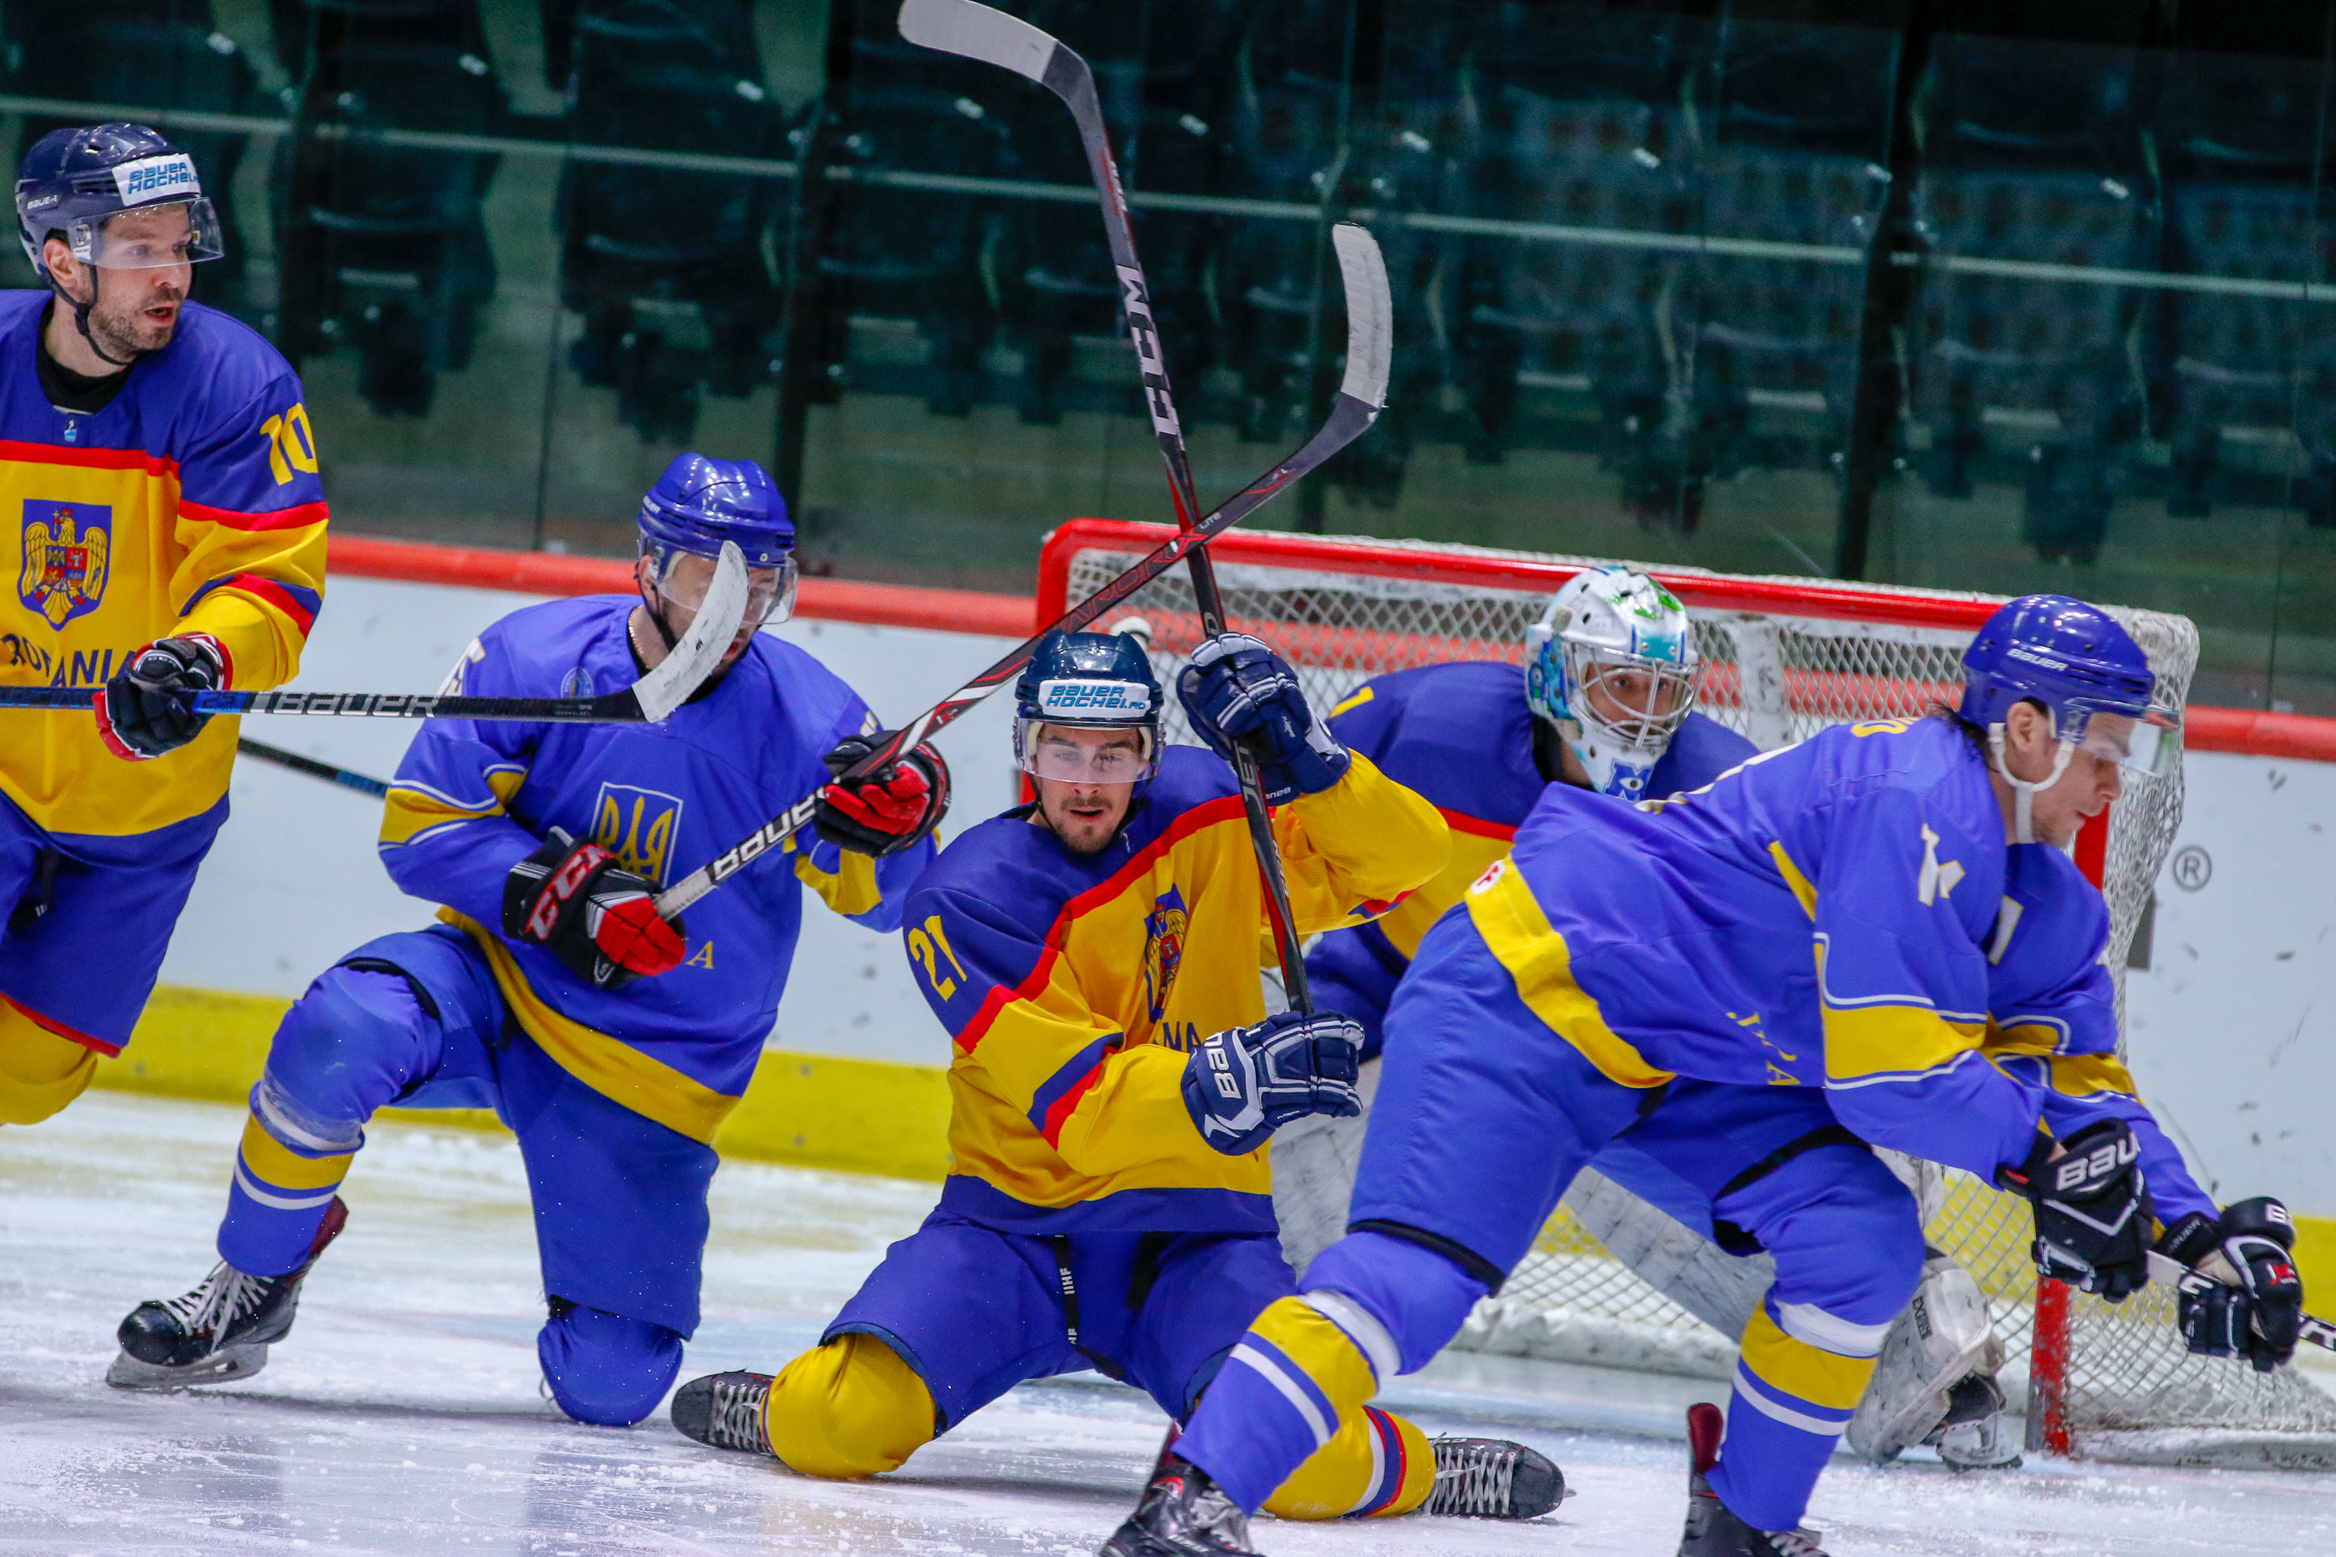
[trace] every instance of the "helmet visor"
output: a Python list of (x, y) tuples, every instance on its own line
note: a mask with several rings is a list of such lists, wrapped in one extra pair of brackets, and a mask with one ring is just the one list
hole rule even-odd
[(76, 259), (108, 269), (153, 269), (220, 258), (223, 252), (219, 221), (211, 200), (203, 196), (190, 200), (135, 207), (95, 220), (75, 221), (66, 233)]
[[(775, 567), (748, 568), (748, 596), (739, 631), (746, 632), (789, 619), (795, 602), (798, 580), (797, 560), (788, 555)], [(703, 568), (675, 566), (683, 557), (697, 554), (676, 552), (666, 558), (659, 572), (658, 593), (669, 602), (694, 614), (701, 608), (715, 572), (709, 558)]]
[(2104, 710), (2085, 712), (2082, 726), (2074, 739), (2078, 748), (2103, 760), (2116, 763), (2124, 772), (2143, 778), (2161, 778), (2171, 770), (2180, 742), (2180, 713), (2161, 705), (2151, 705), (2138, 718), (2128, 713)]
[(1568, 701), (1570, 712), (1585, 723), (1599, 725), (1628, 747), (1660, 753), (1694, 706), (1700, 667), (1590, 645), (1566, 643), (1567, 672), (1573, 689)]
[(1153, 733), (1144, 726), (1077, 726), (1025, 720), (1021, 744), (1021, 769), (1035, 777), (1069, 783), (1095, 785), (1133, 784), (1151, 776), (1156, 766)]

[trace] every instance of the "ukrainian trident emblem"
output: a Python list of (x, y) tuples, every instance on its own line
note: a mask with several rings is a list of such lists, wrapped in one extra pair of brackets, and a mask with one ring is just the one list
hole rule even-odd
[(111, 509), (105, 505), (26, 500), (24, 510), (19, 599), (54, 628), (97, 608), (107, 580)]

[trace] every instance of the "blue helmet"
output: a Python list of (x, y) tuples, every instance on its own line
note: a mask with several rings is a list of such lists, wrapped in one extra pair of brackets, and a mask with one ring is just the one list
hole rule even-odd
[[(2028, 843), (2027, 803), (2032, 793), (2057, 782), (2075, 749), (2084, 746), (2138, 774), (2155, 777), (2171, 768), (2180, 712), (2154, 701), (2156, 679), (2145, 653), (2123, 626), (2099, 607), (2062, 595), (2040, 594), (2013, 598), (1988, 620), (1964, 654), (1965, 682), (1959, 717), (1986, 734), (1997, 772), (2018, 792), (2020, 841)], [(2004, 763), (2004, 722), (2013, 704), (2033, 700), (2048, 713), (2061, 748), (2051, 778), (2032, 782), (2013, 778)], [(2090, 728), (2095, 715), (2113, 715), (2137, 721), (2129, 734), (2098, 736)]]
[(797, 586), (797, 564), (793, 554), (795, 532), (783, 499), (763, 467), (751, 460), (717, 460), (693, 452), (676, 456), (643, 499), (639, 517), (639, 553), (650, 559), (661, 586), (675, 554), (717, 557), (725, 541), (737, 544), (749, 570), (775, 570), (776, 579), (755, 586), (747, 609), (751, 622), (782, 621), (791, 613)]
[[(79, 261), (116, 268), (140, 268), (218, 258), (222, 252), (219, 221), (211, 201), (204, 196), (193, 160), (153, 129), (126, 122), (55, 130), (35, 143), (20, 163), (14, 196), (20, 239), (35, 270), (44, 282), (52, 281), (42, 250), (48, 233), (60, 232)], [(107, 219), (128, 210), (176, 203), (186, 205), (190, 232), (185, 243), (154, 252), (134, 243), (108, 243), (104, 229)]]
[(1133, 729), (1142, 733), (1135, 780), (1148, 779), (1156, 768), (1160, 744), (1161, 687), (1144, 645), (1134, 635), (1054, 631), (1044, 636), (1016, 681), (1015, 757), (1022, 770), (1039, 774), (1037, 733), (1040, 725)]

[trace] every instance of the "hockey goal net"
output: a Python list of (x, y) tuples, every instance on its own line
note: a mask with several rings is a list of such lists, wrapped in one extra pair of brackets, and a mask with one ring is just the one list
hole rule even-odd
[[(2259, 1376), (2240, 1363), (2189, 1357), (2174, 1330), (2172, 1294), (2158, 1287), (2114, 1307), (2035, 1278), (2027, 1251), (2032, 1225), (2024, 1201), (1952, 1171), (1927, 1234), (1977, 1278), (2012, 1361), (2000, 1379), (2016, 1406), (2025, 1383), (2030, 1448), (2132, 1461), (2336, 1466), (2336, 1400), (2290, 1370)], [(1554, 591), (1593, 559), (1432, 544), (1234, 530), (1210, 543), (1230, 625), (1264, 638), (1296, 666), (1316, 707), (1326, 708), (1378, 673), (1460, 659), (1522, 663), (1525, 633)], [(1959, 694), (1961, 652), (2002, 597), (1656, 566), (1648, 570), (1687, 605), (1705, 667), (1699, 708), (1769, 750), (1838, 723), (1916, 715)], [(1734, 1344), (1632, 1274), (1562, 1208), (1499, 1296), (1483, 1305), (1455, 1346), (1725, 1377)], [(2076, 860), (2102, 888), (2113, 918), (2110, 948), (2122, 1031), (2126, 957), (2182, 815), (2180, 766), (2161, 782), (2137, 787), (2078, 837)], [(1083, 518), (1053, 532), (1042, 553), (1037, 606), (1042, 622), (1100, 589), (1168, 535), (1162, 526)], [(1146, 587), (1106, 622), (1138, 614), (1152, 627), (1151, 652), (1165, 680), (1199, 639), (1189, 580), (1180, 569)], [(2197, 630), (2186, 617), (2111, 607), (2150, 656), (2163, 702), (2181, 706), (2196, 662)], [(1171, 699), (1169, 739), (1191, 740)]]

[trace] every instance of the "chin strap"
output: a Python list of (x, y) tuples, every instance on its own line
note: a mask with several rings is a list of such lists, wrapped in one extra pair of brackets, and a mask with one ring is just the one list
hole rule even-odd
[(2000, 722), (1989, 726), (1988, 737), (1992, 771), (2014, 790), (2015, 796), (2015, 839), (2020, 844), (2035, 844), (2032, 811), (2034, 795), (2056, 784), (2066, 771), (2073, 757), (2076, 743), (2064, 739), (2058, 742), (2054, 765), (2049, 776), (2043, 781), (2027, 781), (2016, 778), (2010, 773), (2006, 759), (2006, 726)]
[(132, 366), (141, 354), (135, 350), (127, 360), (112, 357), (96, 340), (89, 327), (89, 314), (98, 301), (98, 271), (92, 264), (89, 268), (92, 294), (90, 303), (84, 304), (72, 297), (57, 281), (52, 271), (48, 277), (53, 292), (73, 310), (78, 330), (94, 354), (102, 360), (124, 368)]

